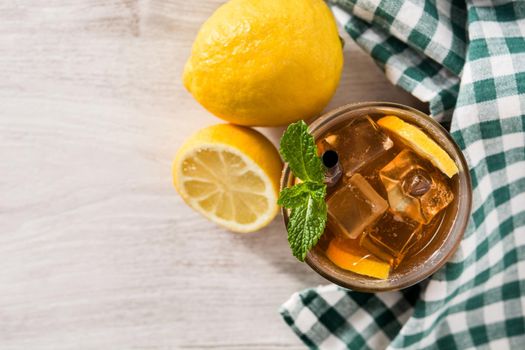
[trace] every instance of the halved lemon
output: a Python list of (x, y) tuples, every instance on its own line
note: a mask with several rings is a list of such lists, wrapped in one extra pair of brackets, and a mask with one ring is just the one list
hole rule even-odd
[(252, 232), (264, 227), (274, 218), (278, 211), (277, 201), (282, 163), (279, 155), (272, 143), (257, 131), (244, 127), (227, 124), (219, 124), (202, 129), (190, 137), (178, 151), (173, 164), (173, 176), (175, 188), (187, 204), (212, 221), (234, 232)]
[(458, 172), (458, 168), (452, 158), (440, 146), (421, 130), (415, 126), (395, 116), (385, 116), (377, 121), (380, 126), (388, 130), (396, 136), (403, 142), (416, 152), (420, 156), (428, 160), (450, 178), (454, 176)]

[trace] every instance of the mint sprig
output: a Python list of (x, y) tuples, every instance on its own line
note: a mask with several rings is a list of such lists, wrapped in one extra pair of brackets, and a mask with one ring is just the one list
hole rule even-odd
[(324, 231), (327, 219), (327, 208), (325, 200), (326, 192), (326, 186), (323, 182), (324, 178), (324, 167), (320, 158), (317, 154), (317, 148), (313, 137), (308, 131), (308, 127), (303, 120), (290, 125), (282, 136), (280, 144), (280, 153), (289, 166), (294, 176), (304, 181), (282, 190), (279, 195), (278, 204), (291, 210), (287, 229), (288, 233), (288, 240), (294, 256), (300, 261), (304, 261), (307, 253), (318, 241)]
[(324, 175), (324, 168), (321, 159), (317, 155), (317, 148), (315, 144), (313, 136), (308, 131), (308, 127), (305, 122), (301, 120), (288, 126), (280, 141), (280, 153), (291, 169), (294, 176), (304, 181), (308, 181), (316, 183), (323, 183)]

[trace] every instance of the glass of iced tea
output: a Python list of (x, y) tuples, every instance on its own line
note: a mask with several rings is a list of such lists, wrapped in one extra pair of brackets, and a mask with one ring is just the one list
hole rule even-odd
[[(417, 283), (435, 273), (454, 253), (467, 226), (471, 207), (471, 184), (467, 164), (461, 152), (446, 130), (429, 116), (413, 108), (393, 103), (369, 102), (346, 105), (324, 115), (309, 126), (326, 169), (328, 221), (324, 233), (314, 248), (307, 255), (305, 260), (311, 268), (332, 282), (349, 289), (370, 292), (402, 289)], [(296, 181), (289, 168), (284, 166), (281, 188), (292, 186)], [(289, 212), (283, 208), (284, 221), (288, 224)], [(448, 158), (448, 165), (439, 156)]]

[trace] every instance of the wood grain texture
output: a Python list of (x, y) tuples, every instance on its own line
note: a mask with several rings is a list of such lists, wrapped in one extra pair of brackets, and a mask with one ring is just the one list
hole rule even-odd
[[(233, 235), (206, 221), (184, 205), (171, 186), (171, 159), (189, 133), (218, 121), (195, 102), (181, 85), (182, 69), (199, 26), (223, 1), (134, 0), (5, 0), (0, 3), (0, 349), (298, 349), (304, 348), (279, 317), (278, 308), (294, 291), (326, 282), (290, 256), (280, 216), (263, 231), (249, 235)], [(346, 38), (344, 75), (340, 87), (329, 108), (360, 100), (384, 100), (415, 104), (411, 97), (390, 85), (368, 57)], [(282, 128), (262, 130), (274, 141), (281, 135)]]

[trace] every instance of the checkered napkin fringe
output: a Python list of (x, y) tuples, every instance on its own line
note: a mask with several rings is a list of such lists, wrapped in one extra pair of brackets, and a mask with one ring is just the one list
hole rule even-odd
[(473, 182), (473, 209), (468, 228), (457, 252), (446, 266), (420, 285), (398, 292), (365, 294), (343, 290), (333, 285), (306, 290), (293, 295), (281, 308), (282, 317), (308, 347), (316, 349), (406, 349), (466, 349), (470, 348), (525, 349), (525, 1), (477, 0), (468, 1), (448, 0), (339, 0), (330, 2), (336, 16), (353, 39), (376, 60), (390, 81), (430, 104), (431, 114), (439, 121), (451, 121), (451, 134), (466, 156)]

